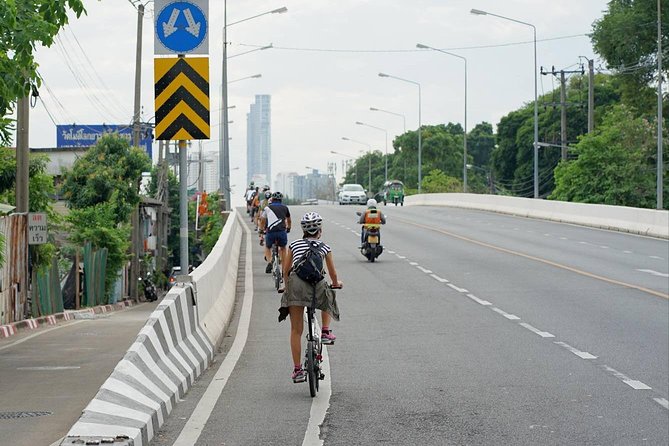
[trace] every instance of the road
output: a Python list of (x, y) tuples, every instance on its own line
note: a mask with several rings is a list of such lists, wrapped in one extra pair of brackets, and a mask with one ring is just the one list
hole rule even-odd
[(0, 339), (0, 444), (16, 446), (37, 446), (57, 444), (64, 437), (130, 346), (157, 303), (145, 303), (116, 312), (90, 316), (92, 319), (72, 320), (53, 327), (22, 331), (15, 336)]
[[(541, 445), (667, 444), (669, 433), (669, 242), (663, 240), (471, 210), (429, 207), (386, 207), (388, 223), (381, 231), (385, 251), (376, 264), (368, 263), (355, 248), (360, 242), (354, 207), (344, 206), (291, 207), (296, 229), (302, 212), (316, 210), (325, 217), (323, 239), (332, 246), (339, 274), (346, 287), (337, 294), (343, 320), (334, 325), (338, 342), (327, 350), (329, 371), (325, 386), (315, 399), (309, 397), (307, 386), (290, 382), (289, 323), (277, 323), (278, 296), (274, 291), (253, 232), (249, 281), (243, 275), (235, 319), (214, 365), (194, 387), (155, 438), (152, 445), (297, 445), (302, 444)], [(201, 410), (212, 396), (211, 412)], [(204, 425), (192, 430), (194, 421)]]

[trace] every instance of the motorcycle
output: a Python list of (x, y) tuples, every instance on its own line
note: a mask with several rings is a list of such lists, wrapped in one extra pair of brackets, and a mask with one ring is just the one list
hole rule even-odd
[[(361, 249), (362, 255), (366, 257), (370, 262), (374, 262), (376, 258), (378, 258), (383, 251), (383, 247), (380, 243), (380, 225), (372, 225), (368, 224), (366, 229), (364, 238)], [(360, 211), (355, 213), (360, 217)]]
[[(158, 299), (157, 291), (155, 286), (151, 280), (149, 275), (143, 281), (144, 296), (147, 301), (152, 302)], [(142, 277), (138, 279), (142, 282)]]

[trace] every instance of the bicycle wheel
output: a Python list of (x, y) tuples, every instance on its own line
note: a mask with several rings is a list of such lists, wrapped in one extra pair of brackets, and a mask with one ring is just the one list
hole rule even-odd
[(309, 388), (311, 397), (315, 397), (318, 390), (318, 381), (319, 377), (317, 371), (316, 358), (316, 354), (314, 346), (314, 341), (310, 340), (307, 343), (307, 364), (306, 366), (309, 384)]
[(280, 263), (277, 256), (274, 262), (274, 266), (273, 273), (275, 281), (275, 288), (278, 290), (280, 286), (281, 280), (281, 274), (282, 276)]

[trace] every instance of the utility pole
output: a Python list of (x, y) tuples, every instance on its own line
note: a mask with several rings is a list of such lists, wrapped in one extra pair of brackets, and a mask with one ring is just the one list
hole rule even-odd
[(663, 75), (662, 74), (662, 39), (661, 12), (661, 0), (657, 0), (657, 42), (658, 78), (657, 95), (658, 99), (657, 114), (657, 167), (656, 208), (659, 210), (663, 209), (663, 132), (663, 113), (662, 109), (663, 105), (662, 88)]
[[(16, 318), (23, 319), (28, 316), (29, 312), (28, 302), (29, 272), (29, 256), (28, 235), (29, 189), (29, 97), (25, 96), (17, 101), (17, 129), (16, 152), (17, 171), (16, 174), (16, 209), (17, 213), (22, 214), (25, 222), (25, 235), (18, 240), (25, 240), (25, 245), (19, 248), (19, 252), (23, 252), (26, 257), (24, 262), (22, 262), (25, 267), (20, 273), (19, 291), (14, 308), (17, 310)], [(17, 313), (21, 310), (21, 314)]]
[(588, 75), (589, 80), (588, 99), (588, 133), (591, 133), (594, 129), (594, 59), (588, 59), (589, 77)]
[[(144, 5), (140, 3), (137, 7), (138, 15), (137, 29), (136, 52), (135, 86), (134, 97), (133, 128), (133, 145), (139, 148), (140, 140), (140, 121), (141, 99), (141, 68), (142, 46), (142, 30), (144, 11)], [(139, 257), (141, 250), (140, 246), (141, 242), (141, 236), (139, 233), (139, 206), (133, 210), (131, 217), (131, 262), (129, 274), (129, 289), (130, 299), (138, 300)], [(138, 189), (140, 179), (137, 182)]]
[(566, 78), (565, 74), (570, 74), (577, 73), (583, 75), (584, 69), (571, 71), (565, 70), (555, 71), (554, 66), (550, 72), (546, 71), (545, 72), (541, 66), (541, 74), (544, 75), (551, 74), (555, 76), (559, 73), (560, 75), (560, 103), (558, 104), (552, 103), (548, 104), (553, 106), (558, 105), (561, 107), (561, 160), (566, 162), (568, 151), (567, 128), (567, 114), (566, 110), (569, 105), (577, 105), (572, 103), (568, 103), (566, 99)]

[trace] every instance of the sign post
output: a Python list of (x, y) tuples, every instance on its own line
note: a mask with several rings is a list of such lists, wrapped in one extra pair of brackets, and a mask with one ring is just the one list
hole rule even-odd
[(47, 214), (43, 213), (29, 213), (28, 224), (28, 239), (29, 245), (36, 245), (43, 244), (47, 242), (47, 232), (48, 228), (47, 221)]

